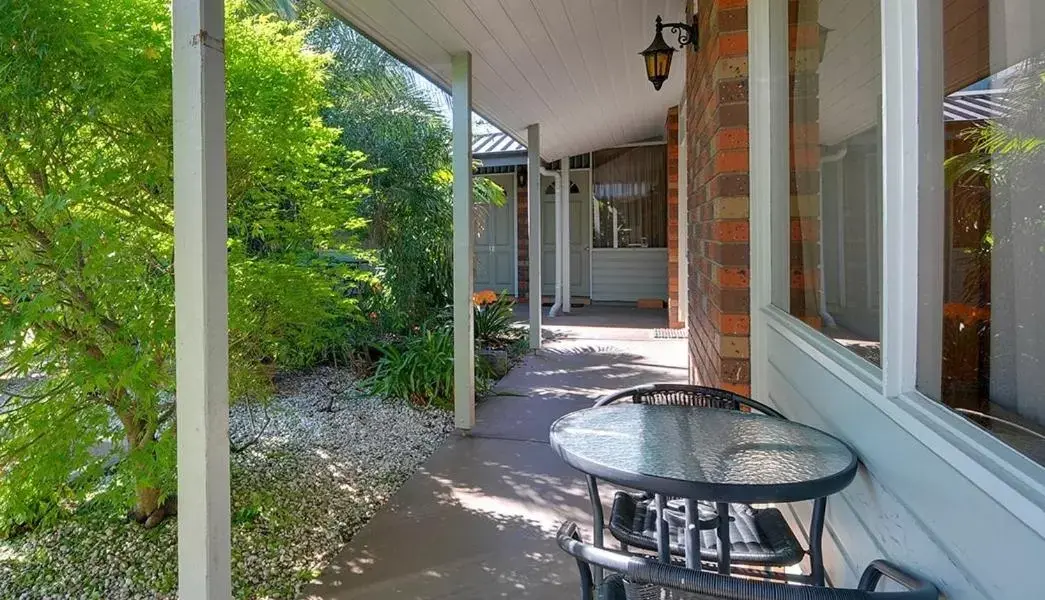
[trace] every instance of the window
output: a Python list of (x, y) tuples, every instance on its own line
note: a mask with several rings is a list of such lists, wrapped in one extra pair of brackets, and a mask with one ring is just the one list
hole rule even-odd
[(593, 153), (593, 240), (594, 248), (665, 248), (667, 239), (666, 186), (666, 147), (661, 145), (607, 149)]
[(919, 339), (923, 356), (932, 357), (932, 363), (919, 363), (919, 388), (923, 393), (950, 406), (1033, 459), (1045, 463), (1045, 4), (1039, 0), (950, 0), (944, 3), (942, 47), (924, 49), (942, 57), (944, 88), (942, 92), (943, 139), (935, 140), (935, 149), (943, 156), (943, 209), (924, 217), (934, 220), (939, 238), (923, 241), (938, 249), (943, 268), (942, 290), (937, 290), (930, 309), (920, 317), (942, 320), (942, 335)]
[(789, 195), (774, 197), (773, 202), (789, 202), (787, 207), (774, 208), (774, 219), (788, 219), (774, 225), (774, 235), (787, 237), (787, 241), (774, 241), (773, 303), (874, 364), (880, 366), (882, 252), (881, 131), (881, 45), (880, 9), (878, 1), (800, 0), (788, 3), (790, 80), (788, 94), (790, 105), (789, 134)]

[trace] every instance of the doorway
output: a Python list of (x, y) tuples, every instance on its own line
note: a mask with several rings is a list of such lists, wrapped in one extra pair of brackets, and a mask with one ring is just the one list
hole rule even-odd
[[(590, 206), (591, 190), (589, 169), (570, 169), (570, 294), (574, 297), (590, 297), (590, 282), (591, 211)], [(542, 204), (541, 211), (542, 219), (542, 295), (553, 296), (555, 292), (555, 191), (554, 178), (546, 176), (541, 179), (542, 191)]]
[(516, 241), (516, 202), (515, 175), (510, 173), (486, 176), (503, 188), (507, 197), (501, 207), (489, 204), (475, 205), (473, 209), (475, 232), (474, 290), (490, 290), (500, 293), (505, 292), (513, 295), (517, 294)]

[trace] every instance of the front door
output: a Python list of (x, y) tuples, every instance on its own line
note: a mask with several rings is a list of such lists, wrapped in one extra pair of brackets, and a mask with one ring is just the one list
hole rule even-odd
[[(570, 200), (570, 295), (578, 297), (590, 297), (590, 199), (591, 195), (589, 171), (585, 169), (570, 170), (571, 187)], [(542, 176), (542, 293), (546, 296), (553, 296), (555, 292), (555, 193), (554, 178)]]
[(474, 208), (476, 240), (475, 244), (474, 289), (478, 291), (485, 290), (492, 290), (498, 293), (505, 292), (515, 295), (516, 291), (515, 276), (516, 272), (515, 257), (515, 201), (514, 174), (489, 176), (505, 190), (506, 200), (504, 204), (499, 206), (477, 204)]

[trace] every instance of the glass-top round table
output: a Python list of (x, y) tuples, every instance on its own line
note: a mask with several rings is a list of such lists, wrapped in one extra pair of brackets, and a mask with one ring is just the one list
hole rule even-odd
[[(658, 509), (666, 496), (686, 499), (687, 527), (687, 565), (699, 565), (698, 528), (689, 517), (696, 514), (696, 500), (717, 502), (719, 515), (728, 515), (728, 503), (756, 503), (791, 502), (824, 498), (845, 488), (854, 479), (858, 464), (857, 456), (845, 443), (815, 428), (770, 416), (725, 409), (624, 403), (576, 411), (560, 418), (551, 426), (550, 439), (553, 449), (568, 464), (585, 473), (616, 484), (658, 494)], [(729, 573), (729, 520), (719, 519), (719, 571)], [(662, 526), (657, 538), (666, 542), (666, 526)], [(659, 554), (667, 559), (664, 544)]]

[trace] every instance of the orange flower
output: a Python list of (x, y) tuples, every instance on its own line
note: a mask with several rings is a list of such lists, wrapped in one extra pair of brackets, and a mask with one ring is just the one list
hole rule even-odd
[(485, 290), (473, 293), (473, 304), (476, 306), (482, 306), (496, 302), (498, 298), (497, 294), (491, 290)]
[(961, 303), (948, 303), (944, 305), (944, 317), (951, 320), (956, 320), (963, 325), (970, 326), (977, 324), (981, 322), (990, 320), (990, 309), (987, 307), (979, 307)]

